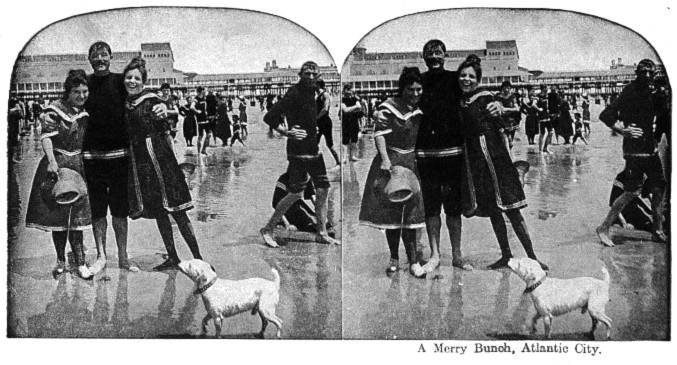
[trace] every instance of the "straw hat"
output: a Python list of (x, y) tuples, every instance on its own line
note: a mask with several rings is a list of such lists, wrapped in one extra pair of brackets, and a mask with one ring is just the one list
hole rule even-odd
[(87, 190), (85, 182), (81, 175), (77, 171), (67, 168), (59, 168), (57, 175), (49, 178), (44, 181), (41, 186), (41, 196), (48, 206), (61, 205), (69, 205), (74, 203), (87, 194)]
[(410, 199), (412, 196), (420, 191), (420, 186), (417, 178), (413, 171), (403, 166), (393, 166), (390, 171), (390, 178), (384, 188), (384, 192), (391, 203), (403, 203)]

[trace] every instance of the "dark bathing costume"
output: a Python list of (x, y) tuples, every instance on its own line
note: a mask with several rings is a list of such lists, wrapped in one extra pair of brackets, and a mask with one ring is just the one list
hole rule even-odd
[(92, 216), (94, 220), (106, 217), (109, 207), (112, 216), (120, 218), (128, 217), (127, 183), (128, 177), (128, 151), (129, 141), (124, 122), (124, 105), (127, 94), (123, 82), (123, 74), (111, 73), (104, 76), (88, 75), (89, 96), (85, 104), (85, 109), (90, 115), (83, 142), (83, 155), (85, 176), (91, 205)]

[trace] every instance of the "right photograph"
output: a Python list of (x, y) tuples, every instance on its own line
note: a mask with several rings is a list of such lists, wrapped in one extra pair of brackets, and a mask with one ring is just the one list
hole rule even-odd
[(668, 74), (650, 40), (622, 25), (595, 16), (559, 10), (472, 8), (433, 11), (402, 16), (374, 28), (356, 44), (341, 70), (342, 92), (340, 107), (342, 136), (343, 338), (352, 339), (562, 340), (670, 341), (670, 300), (671, 90)]

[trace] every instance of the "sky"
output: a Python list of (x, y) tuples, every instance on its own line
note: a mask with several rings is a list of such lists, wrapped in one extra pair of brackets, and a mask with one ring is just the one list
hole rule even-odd
[(251, 11), (228, 9), (168, 8), (151, 10), (142, 8), (108, 11), (69, 18), (45, 27), (25, 47), (23, 54), (52, 54), (85, 53), (94, 41), (103, 40), (110, 44), (113, 52), (128, 51), (140, 51), (140, 43), (159, 42), (170, 42), (174, 55), (174, 67), (185, 72), (196, 72), (201, 74), (249, 72), (262, 72), (266, 62), (276, 59), (278, 67), (298, 67), (307, 60), (313, 60), (322, 66), (335, 64), (325, 47), (317, 38), (295, 23), (280, 17)]
[(486, 40), (516, 40), (520, 58), (520, 66), (533, 70), (552, 71), (574, 71), (608, 69), (612, 59), (622, 58), (624, 64), (633, 64), (644, 58), (659, 59), (649, 43), (636, 33), (612, 22), (591, 16), (571, 12), (552, 10), (474, 9), (456, 9), (429, 12), (410, 15), (389, 21), (375, 28), (358, 43), (367, 48), (367, 52), (421, 51), (424, 43), (429, 39), (438, 38), (446, 44), (448, 50), (457, 49), (484, 49)]

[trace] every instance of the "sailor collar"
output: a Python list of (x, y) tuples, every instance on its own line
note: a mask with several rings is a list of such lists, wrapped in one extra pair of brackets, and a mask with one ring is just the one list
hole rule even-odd
[(65, 121), (72, 123), (78, 119), (90, 116), (87, 112), (83, 110), (81, 111), (76, 108), (71, 108), (76, 112), (72, 114), (67, 112), (66, 109), (67, 107), (64, 105), (59, 103), (57, 106), (56, 103), (48, 105), (45, 109), (53, 112), (57, 114), (61, 118)]
[(213, 286), (216, 281), (217, 281), (218, 277), (215, 277), (208, 282), (208, 283), (201, 287), (198, 287), (193, 293), (194, 295), (198, 295), (203, 293), (207, 290), (212, 286)]
[(537, 288), (544, 282), (547, 277), (547, 272), (546, 275), (541, 278), (540, 280), (535, 283), (531, 285), (526, 287), (524, 291), (524, 294), (528, 294), (532, 292)]
[(155, 94), (151, 92), (147, 92), (137, 97), (128, 99), (126, 103), (128, 108), (131, 109), (135, 108), (139, 105), (144, 101), (148, 99), (158, 99), (159, 101), (163, 101), (160, 97)]
[(484, 90), (477, 92), (466, 99), (462, 101), (462, 106), (466, 107), (473, 103), (474, 102), (479, 98), (483, 96), (494, 96), (491, 92)]

